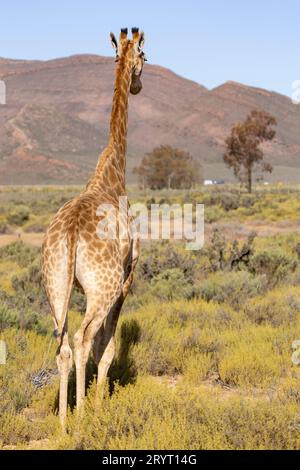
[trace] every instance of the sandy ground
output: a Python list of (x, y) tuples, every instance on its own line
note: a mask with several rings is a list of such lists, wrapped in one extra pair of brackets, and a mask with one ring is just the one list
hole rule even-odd
[(16, 241), (21, 240), (25, 243), (34, 246), (38, 246), (38, 247), (42, 245), (42, 243), (44, 235), (43, 233), (25, 233), (20, 235), (18, 234), (0, 235), (0, 247), (12, 243)]
[(296, 222), (283, 221), (277, 222), (254, 221), (250, 220), (251, 221), (239, 222), (234, 221), (230, 222), (225, 222), (209, 224), (206, 224), (205, 231), (205, 236), (209, 238), (215, 228), (218, 228), (228, 240), (234, 240), (232, 239), (242, 240), (248, 237), (251, 232), (256, 232), (258, 236), (263, 237), (278, 235), (282, 235), (290, 233), (300, 233), (300, 220)]

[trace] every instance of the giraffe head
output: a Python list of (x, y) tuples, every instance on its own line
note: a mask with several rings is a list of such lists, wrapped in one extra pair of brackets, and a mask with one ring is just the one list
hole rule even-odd
[(147, 60), (144, 51), (143, 53), (144, 39), (144, 33), (139, 31), (139, 28), (132, 28), (132, 38), (130, 41), (127, 37), (128, 32), (127, 28), (123, 28), (120, 35), (119, 42), (116, 39), (113, 33), (110, 33), (111, 41), (116, 53), (116, 62), (119, 62), (121, 60), (127, 60), (131, 68), (132, 79), (131, 80), (130, 92), (135, 95), (141, 91), (142, 87), (141, 77), (143, 69), (144, 62)]

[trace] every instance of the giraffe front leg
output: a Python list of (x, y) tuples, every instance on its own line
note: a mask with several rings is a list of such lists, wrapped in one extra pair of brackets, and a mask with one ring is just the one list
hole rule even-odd
[(98, 364), (97, 387), (99, 394), (103, 393), (106, 378), (110, 367), (114, 358), (115, 354), (115, 339), (112, 335), (107, 345), (100, 361)]
[(93, 349), (94, 360), (98, 366), (97, 387), (99, 391), (98, 395), (103, 392), (103, 386), (112, 362), (115, 356), (116, 347), (115, 344), (115, 332), (121, 309), (132, 284), (134, 272), (139, 256), (139, 239), (135, 238), (133, 241), (132, 257), (133, 259), (129, 273), (123, 285), (121, 294), (115, 304), (112, 308), (105, 322), (105, 327), (99, 330), (96, 336)]
[(123, 286), (122, 293), (115, 304), (112, 308), (106, 320), (104, 328), (101, 328), (96, 335), (93, 350), (93, 357), (98, 368), (97, 383), (98, 395), (103, 394), (103, 387), (110, 367), (115, 356), (116, 349), (115, 340), (115, 333), (117, 324), (122, 306), (127, 295), (133, 280), (133, 268)]
[(123, 294), (121, 294), (109, 313), (106, 319), (105, 324), (97, 333), (95, 339), (93, 347), (93, 357), (98, 369), (97, 380), (97, 388), (99, 391), (98, 395), (103, 392), (103, 387), (107, 374), (115, 355), (115, 340), (114, 336), (119, 316), (124, 300)]
[(85, 396), (86, 366), (92, 346), (93, 342), (98, 331), (103, 328), (103, 323), (107, 316), (109, 311), (109, 308), (102, 307), (100, 310), (92, 309), (86, 316), (81, 326), (74, 336), (74, 345), (76, 372), (76, 395), (77, 409), (80, 413), (82, 409), (83, 401)]
[(65, 429), (66, 418), (67, 414), (68, 385), (68, 380), (73, 361), (72, 356), (72, 351), (69, 345), (68, 340), (68, 333), (65, 331), (62, 333), (60, 346), (59, 346), (56, 359), (57, 359), (57, 364), (60, 376), (59, 402), (59, 415), (62, 427)]

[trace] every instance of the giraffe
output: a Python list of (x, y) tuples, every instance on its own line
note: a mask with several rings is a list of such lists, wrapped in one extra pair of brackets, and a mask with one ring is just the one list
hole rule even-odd
[(81, 410), (85, 393), (85, 379), (86, 365), (91, 352), (98, 368), (97, 389), (102, 387), (115, 353), (115, 343), (114, 336), (119, 314), (133, 279), (133, 273), (139, 256), (139, 242), (130, 229), (129, 204), (125, 211), (125, 220), (120, 218), (118, 236), (114, 239), (99, 238), (96, 232), (98, 221), (97, 210), (100, 205), (108, 204), (119, 212), (119, 198), (126, 195), (125, 184), (125, 164), (127, 133), (129, 92), (135, 95), (142, 90), (141, 75), (146, 58), (143, 51), (144, 33), (137, 28), (132, 28), (132, 39), (128, 39), (128, 29), (123, 27), (118, 42), (113, 33), (109, 34), (116, 54), (116, 72), (108, 144), (100, 156), (95, 170), (84, 189), (78, 196), (68, 202), (57, 212), (46, 233), (42, 248), (42, 269), (44, 283), (54, 323), (54, 334), (58, 341), (57, 364), (60, 377), (59, 404), (59, 417), (64, 428), (67, 412), (68, 377), (73, 364), (73, 355), (68, 338), (68, 306), (73, 284), (78, 282), (85, 294), (87, 301), (86, 311), (82, 322), (74, 337), (74, 359), (76, 370), (76, 401), (77, 411)]

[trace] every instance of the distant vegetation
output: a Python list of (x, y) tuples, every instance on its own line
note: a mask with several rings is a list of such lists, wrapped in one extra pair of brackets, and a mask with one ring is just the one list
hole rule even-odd
[[(88, 373), (90, 384), (86, 405), (86, 413), (79, 427), (74, 416), (70, 411), (67, 435), (62, 435), (56, 414), (58, 379), (55, 357), (56, 344), (52, 336), (53, 328), (41, 280), (39, 248), (27, 246), (20, 240), (0, 248), (0, 339), (5, 340), (8, 347), (8, 361), (6, 366), (0, 366), (0, 448), (105, 449), (299, 449), (300, 372), (291, 361), (291, 343), (300, 337), (300, 236), (297, 226), (300, 210), (300, 189), (295, 187), (255, 187), (252, 195), (235, 187), (222, 186), (189, 190), (142, 191), (130, 188), (131, 202), (162, 203), (204, 202), (206, 207), (207, 232), (205, 248), (200, 251), (186, 251), (182, 242), (144, 242), (131, 294), (127, 298), (117, 331), (117, 355), (110, 371), (110, 380), (103, 403), (94, 411), (94, 364), (90, 361)], [(1, 220), (9, 232), (30, 230), (36, 223), (42, 230), (59, 206), (77, 192), (79, 188), (6, 188), (0, 190)], [(71, 342), (85, 308), (85, 300), (80, 291), (74, 288), (69, 313)], [(72, 409), (74, 401), (74, 374), (71, 374), (69, 403)]]
[(240, 182), (245, 183), (249, 193), (252, 191), (253, 177), (253, 171), (259, 167), (261, 172), (272, 172), (272, 165), (264, 161), (264, 154), (261, 145), (263, 142), (272, 141), (276, 134), (275, 130), (271, 127), (277, 124), (276, 119), (267, 112), (257, 110), (253, 110), (243, 123), (238, 123), (231, 129), (231, 134), (226, 140), (226, 152), (224, 155), (224, 161), (227, 166), (233, 169), (234, 175), (238, 178)]
[(163, 145), (153, 149), (152, 153), (147, 153), (143, 158), (139, 166), (134, 169), (134, 173), (138, 175), (142, 188), (161, 189), (167, 188), (170, 189), (190, 189), (194, 184), (202, 182), (201, 165), (187, 152), (167, 145)]

